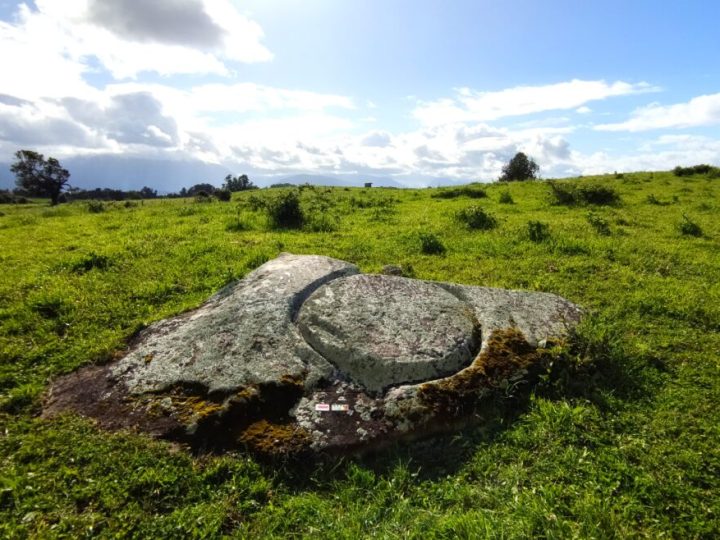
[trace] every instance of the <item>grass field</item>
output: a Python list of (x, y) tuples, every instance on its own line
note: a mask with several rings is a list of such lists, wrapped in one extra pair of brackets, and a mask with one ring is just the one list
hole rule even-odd
[[(546, 181), (471, 187), (465, 190), (419, 190), (307, 188), (299, 192), (306, 221), (302, 230), (274, 230), (263, 209), (263, 201), (283, 194), (277, 189), (235, 194), (230, 202), (181, 199), (95, 205), (77, 202), (50, 208), (45, 202), (0, 206), (0, 537), (158, 537), (459, 538), (716, 538), (720, 536), (720, 182), (701, 174), (679, 178), (669, 173), (636, 173), (561, 181), (560, 186), (613, 189), (620, 199), (612, 204), (552, 205)], [(200, 304), (223, 285), (242, 276), (282, 251), (321, 254), (354, 262), (365, 272), (378, 272), (385, 264), (399, 264), (415, 278), (554, 292), (584, 306), (589, 314), (579, 333), (584, 345), (574, 368), (549, 377), (519, 411), (483, 427), (373, 456), (312, 465), (262, 464), (243, 454), (195, 456), (176, 446), (132, 433), (107, 434), (77, 416), (48, 421), (38, 418), (42, 396), (52, 378), (87, 364), (111, 361), (137, 329)]]

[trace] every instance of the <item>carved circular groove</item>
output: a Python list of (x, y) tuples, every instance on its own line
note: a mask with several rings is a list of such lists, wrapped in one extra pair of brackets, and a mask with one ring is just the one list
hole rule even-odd
[(406, 383), (415, 383), (439, 378), (455, 373), (470, 363), (479, 341), (478, 329), (471, 311), (454, 296), (442, 288), (427, 282), (386, 275), (355, 275), (335, 280), (321, 287), (308, 298), (300, 309), (297, 320), (300, 331), (308, 343), (341, 371), (371, 391), (380, 391), (390, 386)]

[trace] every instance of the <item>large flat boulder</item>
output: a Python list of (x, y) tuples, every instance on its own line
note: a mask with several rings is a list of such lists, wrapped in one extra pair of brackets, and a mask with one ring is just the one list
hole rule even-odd
[(134, 428), (159, 436), (179, 440), (201, 448), (221, 449), (242, 446), (256, 452), (272, 455), (364, 450), (465, 425), (482, 419), (485, 405), (523, 384), (526, 388), (540, 371), (552, 345), (568, 339), (581, 316), (580, 308), (557, 295), (416, 280), (392, 275), (361, 275), (353, 264), (321, 256), (283, 254), (217, 294), (196, 310), (153, 324), (138, 335), (120, 360), (107, 366), (85, 368), (55, 381), (46, 400), (45, 416), (71, 410), (95, 418), (106, 428)]
[(246, 278), (223, 290), (198, 309), (187, 314), (153, 324), (141, 333), (135, 344), (128, 353), (112, 370), (114, 376), (123, 382), (132, 394), (155, 393), (180, 385), (204, 387), (208, 393), (229, 393), (248, 386), (279, 381), (282, 377), (305, 381), (310, 385), (333, 370), (331, 365), (311, 348), (300, 335), (292, 319), (307, 297), (320, 286), (339, 277), (355, 274), (358, 270), (354, 265), (326, 257), (283, 254), (249, 274)]

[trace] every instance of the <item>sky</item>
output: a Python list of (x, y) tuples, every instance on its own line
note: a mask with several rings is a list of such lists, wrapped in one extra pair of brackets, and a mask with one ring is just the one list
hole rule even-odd
[(140, 158), (171, 162), (203, 162), (262, 179), (302, 173), (386, 176), (410, 186), (437, 181), (493, 181), (516, 151), (524, 151), (538, 163), (544, 178), (639, 170), (660, 170), (700, 163), (720, 164), (720, 1), (573, 0), (361, 0), (39, 0), (22, 2), (0, 0), (0, 163), (10, 163), (16, 150), (28, 148), (62, 159), (91, 156), (100, 167), (106, 157)]

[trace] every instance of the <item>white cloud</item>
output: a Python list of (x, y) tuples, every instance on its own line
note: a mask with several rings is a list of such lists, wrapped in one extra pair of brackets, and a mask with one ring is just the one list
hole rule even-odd
[(30, 100), (41, 96), (58, 97), (69, 95), (86, 95), (94, 90), (84, 81), (83, 76), (88, 70), (86, 66), (67, 55), (63, 45), (63, 34), (52, 21), (32, 15), (28, 7), (22, 4), (19, 14), (21, 24), (15, 25), (0, 21), (0, 72), (4, 74), (0, 84), (0, 92), (10, 95)]
[(619, 81), (610, 84), (602, 80), (588, 81), (574, 79), (570, 81), (541, 86), (521, 86), (493, 92), (480, 92), (467, 88), (457, 89), (454, 97), (427, 102), (420, 102), (412, 114), (425, 125), (436, 125), (459, 122), (480, 122), (553, 110), (575, 109), (589, 102), (618, 96), (657, 91), (657, 88), (643, 82), (635, 84)]
[(201, 0), (154, 0), (150, 2), (137, 2), (137, 0), (88, 0), (84, 16), (91, 23), (104, 28), (123, 39), (197, 47), (216, 47), (221, 45), (225, 31), (208, 15)]
[(585, 106), (581, 106), (575, 110), (576, 113), (581, 114), (587, 114), (592, 112), (592, 109), (589, 107)]
[(211, 84), (194, 87), (186, 95), (190, 107), (195, 111), (211, 112), (232, 111), (236, 113), (252, 112), (261, 112), (286, 109), (308, 111), (316, 111), (334, 107), (353, 110), (354, 106), (351, 99), (345, 96), (326, 94), (297, 90), (282, 89), (251, 83), (228, 84)]
[(597, 125), (595, 129), (601, 131), (628, 131), (633, 132), (669, 128), (684, 128), (720, 124), (720, 93), (708, 95), (698, 96), (685, 103), (681, 103), (665, 106), (655, 103), (635, 110), (626, 122)]
[[(14, 73), (13, 87), (25, 89), (24, 94), (39, 94), (42, 80), (53, 80), (53, 85), (66, 89), (65, 96), (85, 87), (81, 76), (89, 71), (94, 59), (116, 79), (134, 78), (143, 72), (154, 72), (162, 75), (181, 74), (230, 74), (229, 61), (262, 62), (272, 59), (272, 53), (262, 44), (263, 32), (258, 24), (239, 13), (229, 0), (154, 0), (150, 2), (126, 0), (35, 0), (36, 11), (21, 3), (14, 23), (0, 22), (0, 43), (4, 52), (0, 64), (4, 73)], [(60, 89), (45, 89), (41, 95), (59, 94)], [(15, 94), (20, 92), (3, 89), (2, 91)]]
[(376, 147), (380, 148), (390, 146), (392, 138), (391, 134), (385, 131), (374, 131), (367, 134), (361, 139), (360, 144), (363, 146), (372, 147)]

